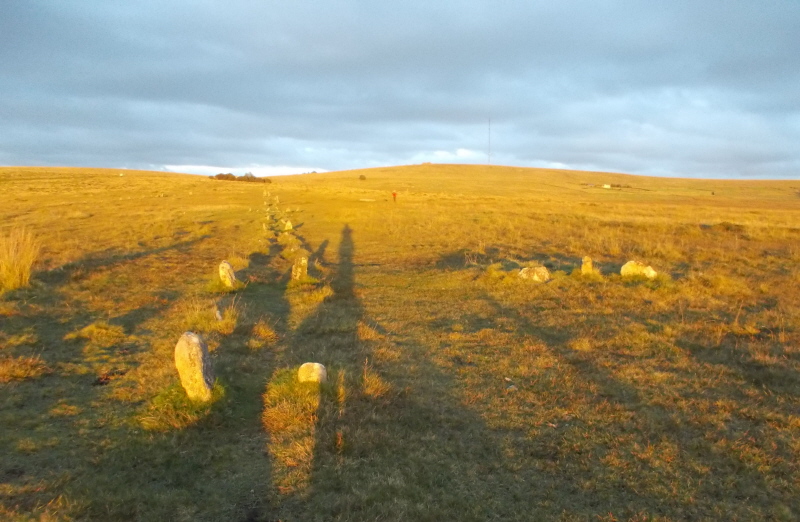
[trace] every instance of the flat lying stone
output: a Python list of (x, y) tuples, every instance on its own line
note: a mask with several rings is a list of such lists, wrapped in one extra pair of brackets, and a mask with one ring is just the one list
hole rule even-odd
[(631, 260), (622, 266), (620, 273), (623, 277), (630, 276), (643, 276), (649, 279), (653, 279), (657, 276), (657, 272), (651, 267), (636, 261)]
[(518, 276), (523, 279), (530, 280), (537, 282), (545, 282), (550, 280), (550, 275), (549, 271), (546, 267), (542, 266), (537, 266), (533, 267), (529, 267), (523, 268), (519, 271)]

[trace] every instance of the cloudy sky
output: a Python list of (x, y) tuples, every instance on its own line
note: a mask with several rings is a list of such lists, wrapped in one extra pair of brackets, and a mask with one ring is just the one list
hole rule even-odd
[(800, 178), (800, 0), (495, 1), (465, 0), (457, 2), (340, 0), (334, 1), (180, 0), (1, 0), (0, 5), (0, 165), (54, 165), (160, 169), (204, 173), (252, 171), (257, 174), (334, 170), (425, 162), (486, 163), (491, 135), (491, 164), (615, 171), (653, 175), (746, 178)]

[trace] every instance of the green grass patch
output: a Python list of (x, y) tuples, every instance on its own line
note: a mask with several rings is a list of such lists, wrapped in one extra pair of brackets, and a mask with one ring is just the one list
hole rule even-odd
[(210, 414), (215, 405), (225, 397), (225, 388), (217, 379), (212, 390), (212, 397), (210, 401), (204, 402), (193, 401), (188, 398), (180, 383), (173, 383), (162, 391), (151, 400), (139, 417), (141, 426), (150, 431), (167, 431), (184, 429), (198, 422)]

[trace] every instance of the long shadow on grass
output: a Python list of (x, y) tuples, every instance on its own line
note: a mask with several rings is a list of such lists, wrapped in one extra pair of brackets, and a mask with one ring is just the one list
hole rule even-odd
[[(23, 314), (4, 319), (0, 328), (6, 335), (31, 335), (31, 344), (4, 350), (6, 355), (39, 357), (50, 370), (46, 375), (0, 385), (2, 389), (0, 407), (0, 439), (4, 456), (0, 473), (8, 474), (7, 484), (15, 494), (0, 500), (6, 509), (21, 516), (39, 512), (60, 497), (74, 503), (69, 508), (79, 512), (93, 503), (92, 494), (74, 490), (73, 477), (85, 482), (85, 475), (104, 474), (107, 470), (95, 467), (107, 448), (114, 446), (117, 437), (130, 438), (130, 433), (116, 426), (108, 410), (96, 407), (98, 402), (108, 401), (108, 394), (113, 388), (110, 384), (135, 366), (137, 353), (144, 348), (137, 339), (128, 337), (145, 321), (165, 310), (178, 295), (170, 294), (161, 298), (157, 304), (144, 306), (108, 321), (107, 338), (92, 339), (80, 337), (66, 341), (64, 337), (90, 322), (97, 316), (76, 302), (63, 303), (53, 296), (47, 297), (47, 304), (32, 315)], [(112, 483), (122, 474), (108, 476)], [(118, 333), (114, 326), (122, 326), (123, 333)], [(57, 511), (66, 506), (57, 505)]]
[[(2, 318), (1, 332), (7, 336), (31, 336), (31, 343), (4, 349), (5, 355), (40, 355), (53, 374), (3, 385), (0, 437), (4, 455), (0, 473), (11, 494), (0, 498), (3, 513), (23, 517), (51, 509), (61, 515), (96, 520), (162, 520), (183, 518), (217, 520), (242, 518), (261, 505), (270, 476), (269, 461), (263, 455), (263, 434), (260, 427), (260, 395), (271, 367), (263, 357), (242, 357), (242, 336), (223, 339), (217, 356), (218, 376), (226, 387), (226, 395), (196, 422), (188, 422), (179, 406), (174, 421), (183, 427), (162, 432), (142, 430), (139, 425), (118, 422), (131, 416), (139, 405), (114, 402), (107, 393), (115, 392), (114, 380), (136, 363), (135, 352), (142, 347), (136, 337), (144, 323), (168, 309), (182, 294), (164, 289), (153, 293), (154, 301), (107, 320), (109, 332), (118, 332), (104, 340), (79, 337), (67, 341), (64, 337), (95, 321), (106, 319), (82, 302), (68, 299), (58, 288), (93, 269), (104, 268), (167, 251), (169, 247), (79, 264), (46, 281), (50, 284), (19, 292), (20, 314)], [(177, 384), (164, 392), (166, 409), (184, 396)], [(116, 365), (99, 377), (93, 369), (103, 370), (103, 356)], [(178, 243), (169, 248), (184, 250), (198, 241)], [(264, 302), (280, 304), (279, 293)], [(89, 356), (99, 358), (93, 367), (86, 360)], [(278, 305), (277, 315), (285, 313)]]
[(99, 482), (89, 482), (91, 489), (74, 486), (68, 488), (72, 498), (79, 499), (75, 512), (83, 518), (95, 520), (225, 520), (241, 521), (273, 520), (269, 497), (272, 473), (271, 464), (264, 451), (266, 440), (261, 424), (262, 392), (276, 362), (272, 348), (249, 344), (258, 338), (254, 331), (254, 322), (265, 321), (281, 335), (285, 335), (289, 307), (284, 298), (285, 287), (274, 282), (281, 276), (262, 253), (255, 252), (250, 255), (250, 266), (244, 273), (253, 282), (238, 293), (220, 298), (221, 308), (236, 299), (241, 321), (234, 331), (221, 337), (212, 357), (218, 382), (224, 392), (213, 404), (205, 406), (189, 403), (177, 379), (144, 407), (140, 419), (143, 426), (121, 427), (106, 434), (106, 447), (95, 456), (97, 469), (106, 479)]
[[(509, 510), (509, 497), (523, 502), (523, 491), (509, 474), (494, 474), (506, 464), (500, 443), (490, 434), (481, 418), (460, 404), (454, 393), (455, 382), (428, 359), (421, 342), (408, 335), (387, 331), (366, 312), (361, 300), (355, 272), (353, 231), (347, 226), (343, 227), (335, 273), (330, 282), (333, 292), (294, 332), (284, 362), (293, 368), (306, 361), (322, 362), (328, 367), (331, 384), (323, 393), (315, 417), (311, 447), (313, 461), (308, 479), (284, 484), (287, 489), (278, 512), (281, 518), (304, 520), (448, 520), (485, 520), (493, 518), (529, 518), (529, 512)], [(392, 350), (397, 358), (376, 362), (376, 350)]]
[[(486, 247), (480, 252), (465, 248), (443, 254), (436, 263), (436, 268), (448, 270), (467, 270), (477, 265), (487, 266), (494, 263), (502, 264), (502, 270), (509, 271), (520, 268), (519, 262), (536, 262), (546, 267), (551, 271), (562, 271), (568, 273), (581, 268), (583, 258), (559, 253), (529, 252), (505, 245), (492, 245)], [(594, 266), (606, 274), (618, 273), (623, 263), (593, 260)]]
[(91, 254), (80, 260), (68, 263), (62, 267), (44, 272), (34, 274), (34, 278), (40, 280), (51, 288), (59, 287), (71, 281), (75, 281), (89, 276), (95, 270), (103, 268), (109, 268), (119, 264), (164, 253), (173, 250), (184, 252), (211, 236), (205, 235), (195, 239), (179, 242), (167, 246), (136, 252), (122, 253), (114, 252), (103, 255)]
[[(761, 510), (762, 515), (771, 515), (770, 508), (791, 498), (784, 487), (778, 490), (747, 459), (719, 448), (714, 442), (726, 442), (703, 417), (646, 400), (638, 388), (615, 377), (611, 370), (617, 363), (607, 358), (567, 348), (571, 337), (568, 332), (537, 324), (517, 309), (505, 306), (486, 293), (482, 299), (495, 310), (497, 316), (512, 319), (521, 343), (526, 336), (540, 339), (568, 372), (561, 376), (560, 385), (546, 393), (564, 394), (562, 409), (581, 408), (583, 413), (574, 418), (569, 415), (548, 424), (552, 429), (535, 438), (519, 437), (508, 439), (512, 452), (524, 457), (530, 467), (519, 474), (529, 482), (541, 485), (530, 496), (531, 502), (546, 504), (554, 498), (564, 511), (581, 517), (591, 517), (612, 512), (617, 516), (664, 516), (677, 519), (690, 518), (749, 517)], [(761, 498), (756, 505), (753, 498)]]

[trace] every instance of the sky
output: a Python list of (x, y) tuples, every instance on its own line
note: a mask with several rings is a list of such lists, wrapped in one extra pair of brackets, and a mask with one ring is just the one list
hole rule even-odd
[(800, 179), (800, 0), (493, 1), (485, 0), (380, 2), (376, 1), (138, 0), (3, 0), (0, 4), (0, 165), (74, 166), (147, 169), (206, 174), (225, 172), (272, 175), (435, 162), (548, 167), (681, 177)]

